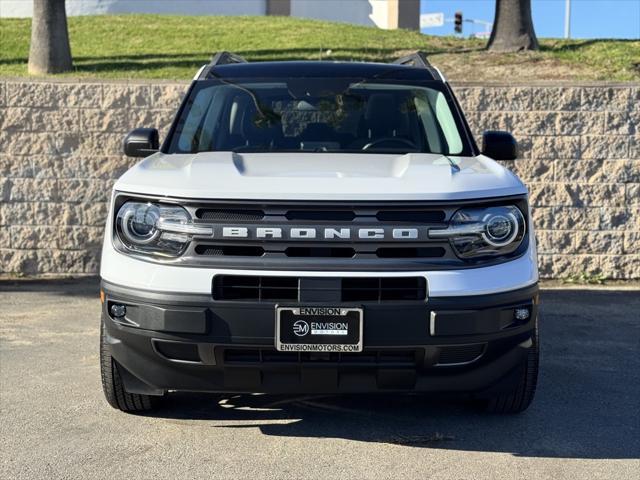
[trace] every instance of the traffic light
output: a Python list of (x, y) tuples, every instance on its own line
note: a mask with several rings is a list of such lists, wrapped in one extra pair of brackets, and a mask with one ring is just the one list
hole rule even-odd
[(454, 29), (456, 33), (462, 33), (462, 29), (463, 17), (462, 12), (456, 12), (454, 18)]

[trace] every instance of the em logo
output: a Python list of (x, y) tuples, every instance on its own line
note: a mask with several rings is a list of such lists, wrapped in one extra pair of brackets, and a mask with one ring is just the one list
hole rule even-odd
[(304, 336), (308, 334), (309, 332), (309, 325), (306, 321), (302, 320), (297, 320), (293, 325), (293, 331), (296, 336)]

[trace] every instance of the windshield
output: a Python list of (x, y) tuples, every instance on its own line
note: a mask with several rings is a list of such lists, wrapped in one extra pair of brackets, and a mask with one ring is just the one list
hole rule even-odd
[(220, 79), (195, 83), (168, 139), (167, 153), (193, 153), (211, 151), (257, 152), (292, 151), (316, 152), (383, 153), (435, 153), (449, 155), (466, 155), (469, 150), (468, 142), (463, 135), (463, 127), (454, 107), (453, 100), (443, 84), (426, 83), (418, 85), (384, 81), (364, 81), (356, 79), (317, 78), (259, 79), (252, 78), (243, 80)]

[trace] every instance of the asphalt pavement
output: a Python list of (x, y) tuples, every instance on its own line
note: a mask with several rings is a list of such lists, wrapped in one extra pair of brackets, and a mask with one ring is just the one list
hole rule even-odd
[(110, 408), (102, 396), (98, 363), (99, 304), (97, 280), (0, 283), (0, 479), (35, 478), (129, 479), (220, 478), (286, 479), (291, 478), (570, 479), (640, 479), (640, 291), (564, 289), (542, 291), (541, 340), (541, 376), (535, 401), (527, 412), (513, 416), (483, 415), (464, 403), (409, 395), (356, 396), (347, 397), (172, 394), (154, 416), (128, 415)]

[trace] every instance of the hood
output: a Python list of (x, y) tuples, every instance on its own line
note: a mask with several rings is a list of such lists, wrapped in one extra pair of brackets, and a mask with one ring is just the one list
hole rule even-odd
[(414, 154), (396, 155), (374, 154), (298, 153), (258, 153), (204, 152), (195, 154), (169, 154), (157, 153), (145, 159), (126, 172), (116, 183), (115, 190), (133, 193), (197, 199), (296, 200), (456, 200), (524, 194), (528, 191), (514, 174), (487, 157), (449, 157), (459, 167), (453, 168), (448, 158), (438, 154)]

